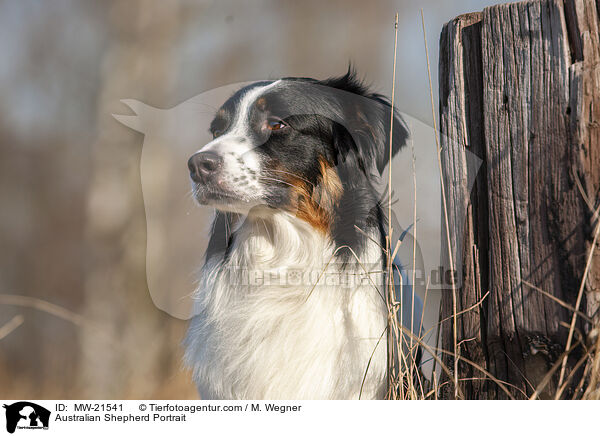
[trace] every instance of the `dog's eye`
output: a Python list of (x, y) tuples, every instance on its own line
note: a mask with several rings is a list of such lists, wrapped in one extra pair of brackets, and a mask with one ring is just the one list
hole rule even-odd
[(274, 119), (268, 119), (267, 122), (267, 128), (273, 131), (282, 129), (288, 126), (281, 120), (272, 118)]
[(213, 130), (212, 133), (213, 139), (214, 139), (221, 135), (222, 133), (222, 131), (220, 130)]

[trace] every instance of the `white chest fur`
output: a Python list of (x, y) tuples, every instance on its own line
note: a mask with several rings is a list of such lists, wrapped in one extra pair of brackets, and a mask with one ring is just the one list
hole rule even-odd
[(353, 255), (344, 269), (335, 261), (333, 244), (323, 235), (304, 222), (286, 213), (278, 212), (267, 218), (249, 217), (237, 231), (229, 257), (225, 262), (213, 260), (204, 265), (196, 299), (196, 316), (192, 319), (186, 340), (186, 361), (192, 369), (202, 398), (231, 399), (358, 399), (365, 377), (361, 398), (382, 398), (385, 393), (385, 371), (386, 349), (384, 333), (386, 310), (381, 294), (381, 248), (371, 241), (358, 260)]

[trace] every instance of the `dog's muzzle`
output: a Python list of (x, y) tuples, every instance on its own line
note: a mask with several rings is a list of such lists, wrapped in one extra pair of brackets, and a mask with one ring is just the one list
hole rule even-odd
[(190, 171), (190, 176), (193, 181), (197, 183), (207, 184), (208, 183), (213, 182), (219, 173), (223, 166), (223, 157), (213, 152), (208, 151), (204, 152), (199, 152), (193, 155), (188, 161), (188, 167)]

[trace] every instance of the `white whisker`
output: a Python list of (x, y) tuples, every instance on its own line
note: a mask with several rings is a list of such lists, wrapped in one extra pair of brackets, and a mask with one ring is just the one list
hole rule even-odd
[(295, 188), (295, 186), (287, 182), (280, 179), (267, 177), (265, 176), (260, 176), (259, 178), (273, 181), (288, 185), (291, 187)]
[(294, 177), (304, 181), (308, 183), (314, 187), (315, 186), (314, 183), (311, 182), (305, 178), (302, 177), (293, 173), (281, 170), (270, 169), (267, 171), (279, 172), (290, 175)]

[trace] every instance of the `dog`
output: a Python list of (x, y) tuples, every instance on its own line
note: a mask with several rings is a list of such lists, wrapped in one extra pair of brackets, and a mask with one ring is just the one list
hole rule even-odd
[[(378, 399), (386, 397), (386, 331), (388, 310), (384, 299), (386, 220), (376, 183), (390, 159), (406, 142), (409, 133), (402, 119), (393, 112), (389, 100), (369, 90), (350, 67), (345, 75), (324, 80), (294, 78), (257, 82), (236, 91), (218, 110), (209, 128), (214, 139), (190, 157), (188, 162), (194, 199), (200, 204), (215, 207), (215, 216), (195, 299), (195, 311), (185, 339), (185, 362), (191, 369), (202, 399)], [(393, 139), (389, 141), (390, 123), (393, 123)]]

